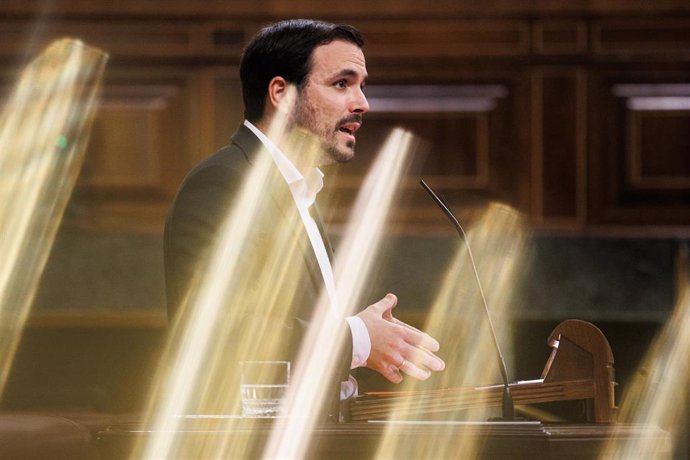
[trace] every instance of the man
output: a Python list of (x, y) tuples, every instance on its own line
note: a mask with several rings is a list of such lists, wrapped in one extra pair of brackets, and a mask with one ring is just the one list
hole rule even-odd
[[(316, 166), (351, 160), (354, 156), (356, 134), (369, 107), (363, 90), (367, 77), (361, 33), (352, 27), (309, 20), (289, 20), (262, 29), (244, 51), (240, 67), (246, 120), (232, 137), (232, 142), (196, 167), (185, 179), (166, 223), (165, 238), (166, 284), (171, 315), (184, 297), (197, 266), (209, 257), (208, 251), (229, 208), (235, 205), (240, 184), (260, 156), (271, 155), (280, 178), (261, 202), (261, 214), (267, 218), (253, 230), (255, 236), (242, 253), (242, 265), (266, 267), (265, 257), (271, 257), (302, 273), (289, 289), (279, 285), (272, 288), (289, 290), (296, 295), (286, 296), (288, 320), (278, 319), (271, 334), (288, 336), (285, 347), (287, 359), (293, 359), (323, 287), (332, 295), (335, 289), (328, 245), (317, 215), (313, 217), (315, 196), (322, 184), (322, 175)], [(390, 294), (342, 323), (349, 329), (346, 355), (338, 357), (342, 398), (352, 395), (357, 388), (347, 376), (350, 369), (365, 366), (378, 372), (391, 382), (399, 383), (405, 374), (422, 380), (443, 369), (444, 362), (433, 354), (439, 347), (438, 342), (429, 336), (393, 318), (391, 311), (396, 306), (397, 298)], [(284, 228), (285, 215), (298, 220), (299, 251), (280, 250), (275, 242)], [(288, 128), (285, 135), (271, 135), (271, 121), (279, 116), (292, 87), (298, 88), (294, 107), (288, 115)], [(293, 146), (301, 131), (318, 138), (319, 154), (312, 158)], [(263, 310), (264, 302), (249, 302), (247, 317), (271, 317), (273, 313)], [(241, 337), (245, 328), (236, 328), (237, 340), (262, 341), (265, 337)], [(246, 292), (256, 292), (256, 285)]]

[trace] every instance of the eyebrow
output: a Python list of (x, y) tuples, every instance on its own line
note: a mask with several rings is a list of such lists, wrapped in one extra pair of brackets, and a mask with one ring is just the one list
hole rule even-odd
[[(355, 70), (346, 68), (337, 73), (334, 77), (335, 78), (350, 77), (360, 77), (361, 74)], [(368, 74), (364, 73), (362, 78), (363, 82), (367, 82), (368, 76)]]

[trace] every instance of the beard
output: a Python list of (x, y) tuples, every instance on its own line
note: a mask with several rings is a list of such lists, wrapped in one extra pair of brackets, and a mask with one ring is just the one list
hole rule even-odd
[(291, 127), (298, 126), (310, 132), (318, 139), (321, 146), (322, 154), (319, 160), (319, 164), (343, 163), (351, 161), (354, 158), (356, 141), (352, 140), (347, 141), (341, 146), (338, 138), (339, 132), (339, 128), (346, 123), (357, 122), (361, 124), (363, 115), (356, 113), (340, 119), (334, 126), (329, 126), (322, 120), (327, 120), (327, 118), (321, 109), (311, 103), (308, 97), (302, 96), (297, 98), (291, 125)]

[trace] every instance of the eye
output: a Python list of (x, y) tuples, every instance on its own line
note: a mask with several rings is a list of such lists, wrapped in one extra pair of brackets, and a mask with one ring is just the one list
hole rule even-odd
[(347, 82), (344, 80), (339, 80), (335, 82), (334, 85), (336, 88), (343, 89), (347, 87)]

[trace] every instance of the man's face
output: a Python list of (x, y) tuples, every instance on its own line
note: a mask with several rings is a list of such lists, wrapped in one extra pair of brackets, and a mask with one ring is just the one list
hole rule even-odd
[(355, 133), (362, 123), (362, 116), (370, 108), (362, 91), (367, 77), (364, 55), (359, 47), (353, 43), (338, 40), (315, 48), (312, 54), (312, 67), (305, 84), (298, 95), (295, 110), (294, 122), (316, 135), (321, 141), (327, 156), (320, 159), (320, 163), (347, 162), (353, 158), (355, 145)]

